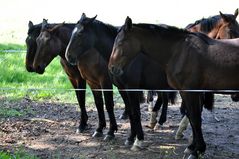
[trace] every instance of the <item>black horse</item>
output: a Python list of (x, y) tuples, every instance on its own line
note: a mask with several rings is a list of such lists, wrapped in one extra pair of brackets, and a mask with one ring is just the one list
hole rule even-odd
[[(108, 63), (115, 38), (117, 34), (118, 28), (94, 19), (97, 17), (91, 18), (86, 17), (84, 13), (83, 13), (81, 18), (78, 22), (72, 34), (71, 39), (68, 45), (66, 52), (66, 58), (70, 63), (75, 64), (78, 62), (84, 61), (84, 57), (96, 56), (100, 56)], [(171, 89), (167, 83), (166, 74), (162, 71), (157, 63), (151, 60), (144, 55), (140, 54), (126, 67), (126, 71), (122, 76), (118, 77), (113, 76), (112, 79), (113, 82), (120, 90), (125, 89)], [(131, 133), (126, 143), (129, 144), (133, 143), (134, 139), (136, 135), (136, 129), (137, 125), (140, 126), (140, 134), (143, 136), (142, 126), (140, 120), (139, 92), (135, 90), (133, 91), (126, 91), (129, 98), (129, 102), (126, 106), (128, 109), (131, 127)], [(164, 105), (162, 111), (165, 112), (161, 116), (159, 121), (161, 125), (163, 123), (166, 121), (166, 115), (168, 100), (168, 93), (160, 93), (159, 91), (158, 95), (159, 97), (156, 104), (159, 108), (154, 107), (156, 108), (152, 111), (157, 111), (160, 107), (163, 101)], [(94, 55), (90, 55), (87, 51), (92, 49), (96, 50)], [(172, 102), (175, 97), (175, 93), (170, 93), (174, 95), (172, 95)], [(108, 70), (107, 66), (104, 68)], [(133, 112), (137, 112), (134, 115)], [(163, 97), (161, 100), (161, 96)]]
[(160, 65), (166, 73), (169, 84), (176, 89), (181, 90), (180, 94), (185, 103), (186, 112), (192, 127), (193, 133), (193, 141), (185, 151), (191, 153), (190, 158), (194, 158), (198, 157), (198, 154), (206, 151), (206, 144), (203, 138), (201, 126), (202, 92), (190, 92), (196, 90), (202, 90), (203, 93), (206, 90), (213, 90), (217, 91), (224, 90), (239, 90), (239, 61), (236, 59), (239, 59), (239, 45), (234, 43), (233, 40), (216, 41), (201, 33), (193, 33), (173, 27), (162, 27), (151, 24), (137, 24), (133, 25), (131, 19), (127, 16), (124, 26), (116, 37), (109, 65), (109, 68), (112, 73), (119, 76), (124, 73), (123, 68), (135, 57), (142, 52), (146, 55), (158, 61)]
[[(40, 34), (42, 27), (42, 23), (40, 24), (35, 25), (30, 21), (29, 20), (28, 29), (28, 35), (26, 39), (26, 42), (27, 50), (25, 62), (26, 68), (28, 72), (35, 72), (40, 74), (44, 73), (44, 71), (51, 59), (52, 60), (58, 54), (61, 58), (60, 62), (62, 67), (66, 73), (74, 89), (81, 89), (81, 91), (77, 90), (75, 91), (76, 95), (81, 111), (81, 115), (80, 124), (77, 130), (77, 131), (82, 132), (86, 129), (87, 125), (88, 116), (87, 115), (85, 105), (85, 93), (84, 89), (86, 88), (86, 84), (85, 80), (81, 77), (80, 73), (77, 67), (75, 66), (70, 65), (65, 59), (64, 52), (62, 57), (61, 53), (60, 55), (60, 50), (53, 50), (55, 51), (52, 56), (51, 54), (45, 57), (44, 56), (40, 58), (43, 61), (47, 61), (47, 65), (45, 62), (41, 65), (37, 65), (33, 66), (34, 60), (36, 55), (37, 45), (36, 40), (37, 38)], [(55, 27), (60, 24), (49, 24), (45, 25), (45, 28), (51, 28)], [(71, 29), (73, 28), (75, 24), (66, 24), (65, 28)]]

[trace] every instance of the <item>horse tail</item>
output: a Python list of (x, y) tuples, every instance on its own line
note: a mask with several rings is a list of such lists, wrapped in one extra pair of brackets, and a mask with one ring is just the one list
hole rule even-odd
[(175, 104), (176, 98), (177, 100), (177, 92), (169, 92), (168, 94), (168, 98), (171, 104)]
[(214, 105), (214, 94), (210, 92), (205, 92), (204, 95), (204, 108), (209, 109), (207, 110), (212, 110)]

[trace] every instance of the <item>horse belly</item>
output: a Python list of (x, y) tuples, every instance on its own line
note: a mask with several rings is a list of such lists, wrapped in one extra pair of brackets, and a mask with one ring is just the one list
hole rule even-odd
[(234, 74), (234, 73), (230, 71), (226, 71), (223, 73), (218, 71), (221, 71), (219, 70), (217, 71), (207, 73), (205, 76), (204, 84), (203, 84), (202, 88), (206, 89), (217, 90), (239, 90), (239, 74)]

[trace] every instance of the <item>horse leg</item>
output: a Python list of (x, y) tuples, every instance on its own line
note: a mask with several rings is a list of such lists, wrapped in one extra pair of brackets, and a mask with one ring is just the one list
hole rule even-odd
[(158, 115), (158, 111), (159, 111), (163, 101), (162, 100), (161, 92), (156, 92), (158, 93), (158, 97), (156, 102), (151, 113), (150, 114), (150, 119), (148, 127), (152, 129), (154, 128), (157, 122), (157, 119), (156, 119)]
[[(134, 121), (130, 107), (132, 106), (130, 104), (129, 107), (126, 107), (126, 111), (128, 112), (130, 123), (130, 132), (126, 141), (125, 140), (125, 145), (128, 146), (133, 145), (136, 135), (136, 131)], [(130, 98), (129, 96), (128, 98)]]
[(124, 112), (120, 115), (119, 119), (127, 119), (128, 117), (128, 112), (126, 107), (129, 106), (129, 102), (127, 94), (127, 92), (123, 91), (119, 91), (120, 94), (125, 104), (125, 108)]
[[(114, 110), (113, 94), (113, 91), (104, 91), (104, 96), (106, 108), (109, 118), (110, 122), (110, 125), (109, 130), (105, 138), (103, 139), (106, 140), (110, 140), (114, 138), (114, 132), (117, 131), (117, 124), (115, 119)], [(112, 85), (111, 88), (109, 87), (106, 88), (112, 89)]]
[(128, 92), (130, 103), (130, 112), (132, 116), (132, 123), (130, 124), (133, 124), (136, 132), (136, 139), (131, 149), (131, 150), (135, 151), (142, 150), (140, 149), (144, 148), (143, 142), (144, 140), (144, 136), (142, 127), (141, 122), (140, 104), (139, 97), (139, 93), (134, 91), (130, 92)]
[(148, 107), (148, 111), (151, 112), (153, 110), (154, 104), (154, 92), (152, 91), (148, 91), (147, 98), (147, 103), (149, 103)]
[(76, 89), (84, 89), (82, 90), (77, 90), (75, 91), (77, 99), (78, 102), (80, 107), (81, 113), (81, 117), (79, 126), (76, 132), (79, 133), (79, 132), (81, 133), (87, 128), (87, 124), (88, 116), (86, 111), (85, 102), (85, 95), (86, 81), (84, 79), (80, 78), (79, 77), (76, 81), (76, 79), (72, 78), (69, 77), (71, 83), (75, 90)]
[(183, 100), (185, 100), (187, 113), (190, 123), (192, 127), (193, 133), (193, 140), (191, 144), (189, 145), (187, 149), (191, 152), (191, 155), (189, 157), (190, 159), (193, 158), (197, 158), (199, 154), (200, 154), (204, 153), (206, 149), (206, 145), (204, 140), (203, 137), (201, 126), (201, 117), (202, 105), (201, 94), (199, 93), (188, 93), (184, 92), (186, 93), (181, 93)]
[(96, 130), (92, 136), (93, 137), (99, 137), (103, 136), (103, 128), (107, 127), (106, 126), (106, 124), (104, 112), (103, 103), (102, 92), (100, 91), (93, 91), (92, 89), (93, 97), (94, 95), (95, 104), (97, 109), (99, 121), (98, 126)]
[(176, 132), (175, 139), (177, 140), (182, 139), (184, 135), (183, 132), (186, 130), (189, 123), (189, 120), (187, 116), (186, 117), (185, 102), (182, 98), (181, 108), (180, 106), (180, 111), (182, 115), (182, 119), (179, 124), (179, 126)]
[(175, 138), (177, 140), (182, 139), (184, 135), (183, 132), (186, 130), (189, 123), (189, 120), (187, 116), (185, 115), (182, 119), (179, 124), (179, 126), (176, 133)]
[(159, 121), (158, 122), (159, 125), (163, 125), (163, 123), (165, 123), (167, 119), (167, 115), (168, 103), (168, 93), (162, 93), (163, 101), (162, 110)]

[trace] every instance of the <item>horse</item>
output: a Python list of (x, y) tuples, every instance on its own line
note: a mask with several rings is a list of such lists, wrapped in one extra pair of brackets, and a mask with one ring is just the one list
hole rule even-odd
[[(74, 89), (80, 89), (81, 91), (77, 90), (75, 91), (77, 99), (78, 102), (81, 110), (81, 116), (80, 123), (77, 129), (77, 132), (83, 132), (87, 127), (87, 123), (88, 117), (85, 106), (85, 93), (84, 89), (86, 88), (86, 84), (85, 80), (81, 77), (80, 73), (77, 68), (77, 67), (71, 65), (65, 60), (65, 56), (62, 56), (59, 54), (61, 58), (60, 62), (63, 69), (66, 73)], [(35, 67), (33, 66), (34, 60), (36, 53), (37, 47), (36, 40), (39, 35), (40, 35), (42, 26), (42, 23), (34, 25), (31, 21), (29, 21), (28, 26), (28, 35), (26, 39), (27, 53), (26, 52), (25, 66), (28, 72), (35, 72), (41, 74), (43, 74), (45, 69), (47, 66), (46, 64), (37, 66), (35, 62)], [(52, 60), (56, 55), (56, 53), (60, 53), (59, 50), (55, 50), (54, 56), (50, 55), (51, 56), (42, 57), (43, 59), (41, 60), (47, 59)], [(49, 25), (45, 25), (45, 27), (51, 28), (55, 27), (60, 24), (47, 24)], [(69, 28), (73, 28), (75, 24), (67, 24), (68, 29)], [(44, 19), (43, 21), (48, 21)]]
[[(95, 62), (94, 60), (90, 61), (82, 61), (80, 70), (79, 67), (71, 65), (65, 58), (65, 52), (68, 44), (70, 40), (71, 34), (75, 26), (76, 25), (66, 24), (62, 23), (52, 28), (46, 28), (47, 24), (47, 21), (43, 21), (42, 26), (41, 32), (36, 40), (37, 44), (37, 50), (34, 61), (33, 66), (35, 67), (39, 67), (45, 68), (42, 66), (47, 66), (50, 61), (52, 61), (55, 56), (60, 55), (66, 62), (69, 66), (74, 67), (78, 72), (75, 74), (82, 77), (87, 83), (91, 87), (95, 102), (96, 107), (98, 112), (99, 121), (98, 126), (92, 136), (93, 137), (99, 137), (103, 136), (103, 130), (106, 126), (103, 104), (102, 92), (94, 89), (99, 88), (99, 83), (105, 85), (104, 89), (112, 89), (112, 85), (110, 83), (110, 79), (105, 76), (100, 76), (103, 75), (98, 72), (92, 70), (100, 70), (100, 73), (106, 74), (107, 70), (103, 70), (98, 67), (98, 61), (101, 57), (95, 57)], [(113, 95), (112, 91), (104, 91), (106, 108), (109, 115), (110, 121), (110, 127), (108, 132), (104, 139), (105, 140), (109, 140), (114, 138), (114, 132), (117, 131), (117, 126), (113, 109), (114, 104), (113, 101)], [(88, 54), (93, 54), (94, 50), (90, 50)], [(93, 71), (87, 73), (88, 68), (89, 68)]]
[[(97, 17), (89, 18), (83, 13), (81, 18), (78, 22), (72, 34), (71, 39), (68, 45), (66, 52), (66, 58), (70, 63), (74, 64), (78, 63), (78, 67), (81, 67), (81, 61), (85, 61), (85, 56), (89, 57), (92, 56), (92, 60), (96, 61), (94, 57), (101, 56), (107, 65), (104, 66), (104, 70), (108, 71), (108, 64), (115, 37), (117, 34), (118, 28), (108, 24), (102, 22), (95, 19)], [(111, 76), (113, 84), (117, 86), (120, 90), (125, 89), (158, 89), (156, 88), (165, 89), (171, 89), (167, 83), (166, 77), (165, 73), (161, 71), (157, 63), (149, 59), (144, 56), (146, 55), (140, 54), (134, 61), (127, 66), (127, 70), (125, 74), (121, 77), (117, 77)], [(135, 136), (135, 131), (134, 126), (140, 123), (140, 115), (139, 96), (138, 91), (132, 90), (134, 91), (126, 91), (129, 98), (130, 103), (126, 105), (129, 115), (130, 122), (131, 126), (131, 133), (128, 138), (125, 144), (132, 144), (134, 140)], [(162, 124), (166, 121), (166, 114), (168, 102), (168, 93), (158, 93), (158, 99), (154, 108), (155, 115), (163, 102), (163, 106), (162, 113), (160, 118), (159, 123)], [(91, 49), (97, 50), (94, 55), (87, 55), (89, 53), (85, 53)], [(140, 125), (139, 132), (140, 130), (142, 137), (143, 135), (142, 126)], [(133, 108), (136, 112), (137, 116), (131, 113)], [(171, 99), (175, 99), (175, 92), (174, 95)], [(156, 124), (155, 119), (152, 124)], [(154, 74), (150, 74), (150, 72)]]
[(239, 60), (239, 46), (234, 44), (229, 40), (226, 42), (214, 40), (201, 33), (194, 33), (171, 26), (163, 27), (151, 24), (132, 24), (132, 21), (128, 16), (121, 30), (118, 34), (115, 40), (109, 65), (109, 69), (111, 73), (119, 76), (124, 73), (124, 67), (135, 57), (142, 52), (147, 56), (157, 61), (166, 73), (168, 82), (170, 86), (180, 91), (180, 95), (185, 102), (186, 114), (189, 119), (193, 132), (193, 138), (192, 143), (188, 146), (184, 152), (190, 154), (189, 158), (197, 158), (198, 156), (206, 151), (206, 144), (204, 140), (201, 125), (201, 117), (202, 93), (206, 90), (212, 90), (216, 91), (227, 90), (239, 91)]
[[(205, 34), (211, 38), (216, 39), (227, 39), (238, 38), (239, 36), (239, 26), (236, 20), (236, 19), (238, 15), (238, 9), (236, 9), (234, 13), (235, 14), (223, 14), (223, 13), (219, 11), (220, 14), (208, 18), (204, 18), (200, 20), (194, 21), (196, 22), (185, 27), (186, 30), (193, 32), (200, 32)], [(183, 138), (183, 131), (186, 130), (187, 126), (189, 123), (189, 121), (185, 115), (184, 110), (182, 110), (184, 118), (181, 121), (178, 129), (176, 133), (175, 138), (177, 140)], [(237, 93), (232, 93), (231, 96), (232, 101), (236, 102), (239, 101), (239, 94)], [(211, 94), (211, 92), (207, 92), (207, 94)], [(213, 99), (213, 95), (211, 95), (212, 97)]]
[(186, 26), (186, 29), (191, 32), (200, 32), (205, 34), (209, 36), (210, 38), (215, 39), (230, 39), (239, 37), (239, 32), (238, 28), (239, 26), (236, 20), (236, 19), (238, 15), (238, 9), (236, 9), (234, 13), (235, 14), (223, 14), (220, 10), (219, 13), (221, 14), (207, 18), (203, 18), (200, 20), (195, 21), (193, 24), (188, 24), (190, 25)]

